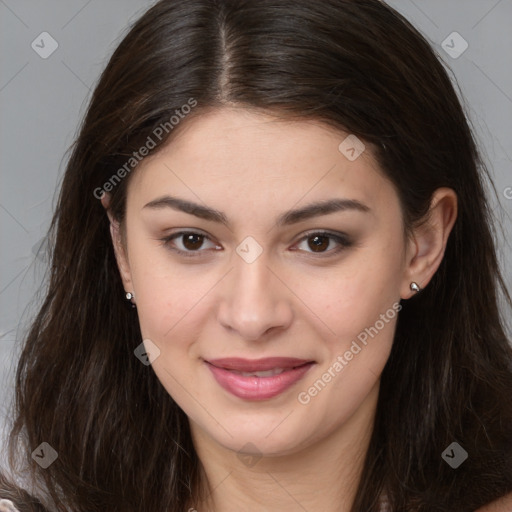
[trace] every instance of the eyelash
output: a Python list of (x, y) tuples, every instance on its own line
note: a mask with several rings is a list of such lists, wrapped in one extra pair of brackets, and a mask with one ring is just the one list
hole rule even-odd
[[(353, 244), (351, 240), (344, 234), (325, 231), (312, 231), (303, 236), (295, 245), (315, 236), (327, 237), (335, 241), (341, 246), (336, 249), (317, 253), (305, 251), (314, 258), (327, 258), (336, 255), (344, 249), (351, 247)], [(181, 256), (192, 258), (197, 257), (202, 257), (201, 253), (206, 251), (201, 249), (194, 251), (184, 251), (170, 245), (171, 241), (184, 235), (197, 235), (211, 241), (207, 235), (201, 232), (193, 231), (181, 231), (160, 239), (159, 239), (165, 247)]]

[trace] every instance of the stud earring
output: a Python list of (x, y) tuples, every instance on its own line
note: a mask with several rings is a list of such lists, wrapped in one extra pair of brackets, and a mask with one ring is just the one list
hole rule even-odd
[(410, 289), (414, 292), (418, 293), (421, 289), (417, 283), (416, 282), (412, 282), (410, 285)]
[(136, 307), (136, 304), (130, 301), (135, 298), (134, 294), (130, 292), (126, 292), (125, 296), (127, 300), (131, 302), (131, 307), (134, 308)]

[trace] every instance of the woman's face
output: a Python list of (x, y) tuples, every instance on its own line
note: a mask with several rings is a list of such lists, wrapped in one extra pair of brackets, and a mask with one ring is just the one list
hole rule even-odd
[(235, 109), (223, 109), (193, 118), (161, 152), (141, 163), (128, 186), (126, 228), (126, 260), (119, 260), (126, 290), (134, 292), (143, 338), (150, 354), (158, 346), (159, 354), (151, 364), (161, 383), (190, 418), (193, 431), (231, 450), (251, 450), (270, 455), (293, 453), (341, 430), (356, 413), (374, 408), (379, 378), (390, 352), (401, 298), (411, 296), (405, 266), (411, 246), (404, 238), (401, 211), (396, 190), (378, 169), (368, 146), (361, 154), (350, 135), (313, 122), (290, 122)]

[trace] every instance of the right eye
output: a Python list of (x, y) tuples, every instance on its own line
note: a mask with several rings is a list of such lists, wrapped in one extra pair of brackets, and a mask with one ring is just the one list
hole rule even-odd
[(215, 244), (203, 233), (192, 231), (181, 231), (160, 239), (167, 248), (177, 253), (186, 257), (198, 257), (206, 250), (201, 250), (204, 244), (205, 240), (209, 241), (211, 245), (210, 248), (221, 249), (221, 247)]

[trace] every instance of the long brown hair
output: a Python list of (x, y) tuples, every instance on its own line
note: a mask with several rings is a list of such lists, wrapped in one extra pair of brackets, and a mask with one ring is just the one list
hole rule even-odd
[[(458, 197), (458, 216), (440, 267), (428, 287), (402, 305), (392, 352), (383, 372), (374, 430), (352, 512), (377, 512), (379, 496), (385, 491), (393, 511), (472, 511), (512, 490), (512, 354), (498, 305), (500, 295), (512, 306), (499, 269), (494, 244), (493, 220), (484, 191), (487, 174), (451, 79), (428, 43), (402, 16), (379, 0), (162, 0), (148, 10), (133, 26), (111, 58), (96, 87), (67, 166), (50, 232), (51, 265), (45, 300), (26, 337), (16, 376), (16, 412), (10, 439), (10, 465), (18, 469), (20, 456), (35, 487), (33, 491), (50, 511), (183, 511), (197, 490), (200, 465), (191, 440), (187, 417), (163, 388), (151, 368), (141, 364), (132, 352), (142, 341), (136, 313), (127, 306), (111, 242), (107, 215), (95, 195), (173, 114), (193, 98), (197, 103), (190, 116), (231, 103), (300, 119), (316, 119), (353, 134), (372, 145), (379, 166), (396, 187), (408, 231), (426, 216), (433, 192), (441, 186), (454, 189)], [(112, 212), (119, 221), (124, 222), (126, 187), (136, 168), (112, 187)], [(44, 441), (58, 452), (58, 459), (45, 470), (32, 461), (31, 452)], [(468, 460), (453, 470), (440, 455), (454, 441), (468, 452)], [(155, 140), (154, 153), (187, 123), (187, 118)], [(45, 510), (22, 493), (12, 496), (24, 510)]]

